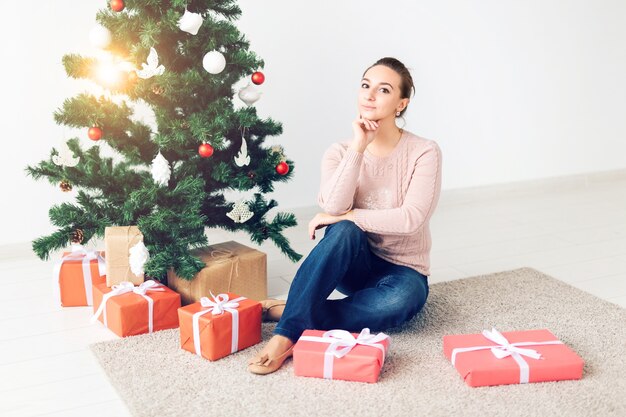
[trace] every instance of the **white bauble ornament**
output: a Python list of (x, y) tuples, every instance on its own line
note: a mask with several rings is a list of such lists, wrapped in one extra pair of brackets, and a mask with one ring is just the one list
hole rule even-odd
[(165, 186), (168, 184), (171, 174), (171, 169), (168, 162), (159, 152), (152, 162), (151, 169), (152, 178), (157, 184), (161, 186)]
[(225, 57), (221, 53), (217, 51), (211, 51), (206, 53), (203, 59), (203, 66), (206, 71), (212, 74), (218, 74), (224, 70), (226, 63)]
[(163, 65), (159, 65), (158, 60), (158, 56), (157, 51), (151, 46), (149, 54), (147, 58), (147, 63), (142, 63), (142, 69), (136, 71), (138, 77), (145, 79), (151, 78), (153, 76), (158, 75), (162, 75), (165, 69)]
[(248, 106), (253, 104), (260, 99), (262, 93), (253, 86), (249, 84), (247, 86), (239, 90), (238, 97)]
[(103, 49), (107, 47), (111, 42), (111, 35), (110, 31), (106, 28), (100, 25), (95, 25), (91, 30), (89, 34), (89, 39), (91, 44), (95, 47)]
[(180, 19), (178, 23), (179, 28), (183, 31), (187, 32), (193, 35), (196, 35), (203, 22), (203, 19), (201, 15), (197, 13), (193, 13), (186, 10), (184, 14)]
[(234, 157), (234, 161), (237, 166), (242, 167), (248, 165), (250, 162), (250, 157), (247, 152), (247, 143), (244, 136), (242, 136), (242, 142), (240, 150), (238, 154)]
[(247, 204), (241, 200), (235, 204), (233, 208), (230, 212), (226, 213), (227, 216), (237, 223), (243, 223), (250, 219), (254, 214), (249, 208)]

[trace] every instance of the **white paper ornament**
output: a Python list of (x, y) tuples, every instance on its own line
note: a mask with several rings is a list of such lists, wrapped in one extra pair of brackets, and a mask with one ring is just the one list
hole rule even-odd
[(206, 53), (203, 59), (203, 66), (206, 71), (212, 74), (218, 74), (224, 70), (226, 63), (225, 57), (221, 53), (217, 51), (211, 51)]
[(167, 160), (163, 157), (161, 153), (159, 152), (152, 162), (151, 169), (152, 178), (157, 184), (161, 186), (165, 186), (168, 184), (171, 174), (171, 169)]
[(185, 9), (185, 12), (178, 22), (178, 25), (181, 30), (189, 33), (193, 35), (196, 35), (203, 22), (202, 16), (198, 13), (192, 13)]
[(79, 157), (75, 157), (69, 148), (66, 143), (63, 143), (58, 151), (58, 154), (53, 156), (52, 159), (55, 164), (60, 166), (73, 167), (77, 165), (80, 159)]
[(142, 70), (136, 70), (137, 76), (143, 79), (147, 79), (153, 76), (158, 75), (162, 75), (165, 69), (163, 65), (158, 65), (158, 55), (156, 50), (151, 46), (149, 54), (147, 58), (147, 63), (142, 63)]
[(260, 99), (262, 93), (250, 84), (247, 85), (247, 86), (241, 89), (238, 93), (238, 97), (248, 106), (253, 104)]
[(254, 213), (250, 211), (249, 206), (241, 200), (235, 204), (233, 208), (230, 212), (226, 213), (227, 216), (237, 223), (243, 223), (250, 219), (254, 214)]
[(89, 34), (89, 39), (91, 44), (95, 47), (103, 49), (109, 45), (111, 41), (111, 35), (110, 31), (106, 28), (100, 25), (95, 25), (91, 30)]
[(234, 157), (234, 161), (237, 166), (242, 167), (248, 165), (250, 162), (250, 157), (247, 152), (247, 144), (246, 140), (244, 136), (242, 136), (242, 142), (239, 153)]
[(137, 243), (129, 249), (129, 262), (130, 268), (133, 274), (140, 276), (144, 274), (144, 267), (150, 256), (148, 250), (144, 244), (142, 240)]

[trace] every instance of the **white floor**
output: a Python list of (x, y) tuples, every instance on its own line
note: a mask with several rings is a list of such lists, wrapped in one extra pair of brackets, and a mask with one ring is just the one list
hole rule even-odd
[[(494, 187), (444, 191), (431, 223), (433, 240), (431, 283), (528, 266), (533, 267), (611, 302), (626, 307), (626, 171)], [(26, 244), (0, 248), (0, 416), (128, 416), (128, 412), (87, 348), (90, 343), (117, 338), (98, 323), (90, 325), (91, 309), (84, 307), (62, 309), (58, 306), (56, 283), (51, 279), (52, 263), (38, 261)], [(298, 265), (290, 263), (270, 244), (260, 248), (267, 253), (270, 296), (285, 294)], [(307, 237), (306, 225), (317, 209), (313, 207), (295, 211), (301, 224), (287, 233), (295, 249), (306, 255), (316, 243)], [(233, 239), (252, 246), (244, 234), (229, 235), (220, 231), (209, 235), (212, 243)]]

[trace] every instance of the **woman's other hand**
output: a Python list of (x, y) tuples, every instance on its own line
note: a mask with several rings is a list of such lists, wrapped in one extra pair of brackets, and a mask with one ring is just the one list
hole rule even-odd
[(351, 211), (339, 216), (334, 216), (323, 212), (317, 213), (314, 217), (309, 223), (308, 229), (311, 239), (315, 239), (315, 231), (321, 228), (338, 222), (344, 220), (348, 220), (353, 221), (354, 217), (352, 211)]
[(354, 137), (351, 148), (360, 153), (364, 152), (365, 148), (374, 140), (376, 132), (379, 126), (378, 122), (371, 120), (363, 118), (359, 115), (359, 117), (352, 122)]

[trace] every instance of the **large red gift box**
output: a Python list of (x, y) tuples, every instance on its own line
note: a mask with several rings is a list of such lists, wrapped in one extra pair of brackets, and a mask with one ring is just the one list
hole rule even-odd
[(365, 328), (358, 334), (340, 330), (321, 331), (317, 330), (305, 330), (295, 345), (293, 351), (294, 375), (331, 379), (335, 379), (373, 383), (377, 382), (389, 345), (389, 337), (383, 333), (373, 335), (369, 333), (369, 329)]
[(167, 287), (149, 279), (137, 287), (128, 281), (117, 284), (110, 288), (104, 283), (93, 286), (94, 314), (92, 321), (100, 320), (107, 327), (120, 337), (149, 333), (154, 331), (177, 328), (178, 324), (177, 310), (181, 305), (180, 295)]
[(98, 284), (105, 282), (106, 278), (105, 273), (105, 267), (104, 252), (90, 251), (84, 249), (82, 245), (72, 245), (72, 252), (64, 252), (61, 259), (55, 264), (54, 271), (55, 277), (58, 282), (60, 291), (60, 302), (63, 307), (82, 306), (90, 306), (93, 304), (92, 295), (92, 286)]
[(262, 306), (260, 302), (230, 293), (222, 293), (212, 298), (202, 297), (199, 302), (187, 305), (178, 309), (178, 314), (180, 326), (180, 344), (183, 349), (212, 361), (216, 360), (261, 342), (261, 324)]
[(483, 386), (581, 379), (584, 362), (580, 357), (558, 339), (548, 329), (505, 332), (500, 333), (494, 328), (491, 332), (486, 330), (481, 334), (447, 335), (443, 338), (444, 354), (453, 364), (468, 385), (474, 387)]

